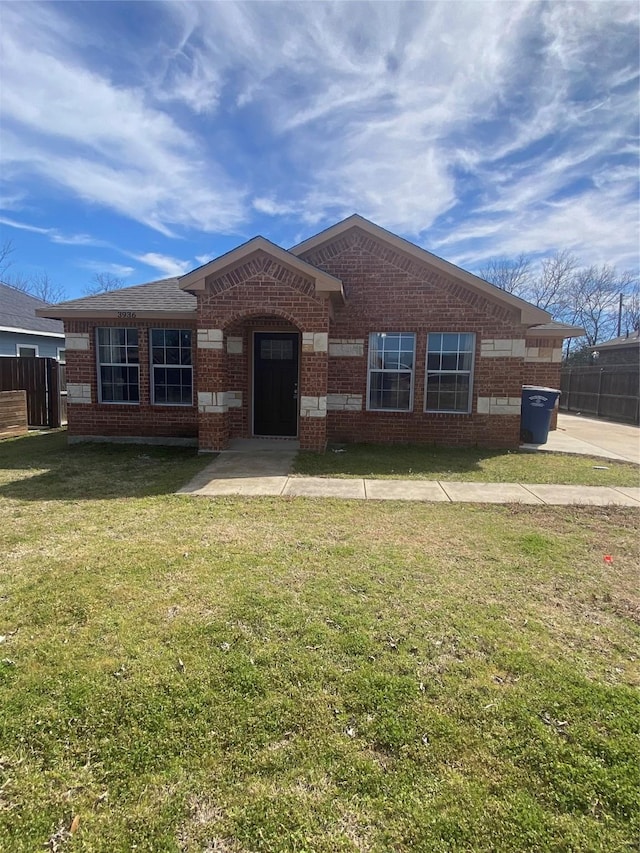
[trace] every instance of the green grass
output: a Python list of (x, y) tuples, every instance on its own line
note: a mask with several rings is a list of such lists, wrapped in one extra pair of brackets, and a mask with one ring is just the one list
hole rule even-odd
[[(0, 662), (0, 849), (24, 853), (45, 849), (93, 851), (318, 851), (631, 851), (638, 836), (639, 625), (637, 512), (623, 508), (484, 506), (290, 499), (193, 499), (170, 494), (208, 460), (186, 451), (97, 446), (66, 448), (63, 434), (0, 442)], [(74, 816), (80, 821), (73, 838), (67, 834)]]
[(444, 448), (425, 445), (399, 445), (349, 444), (330, 449), (325, 454), (299, 453), (295, 465), (295, 475), (345, 478), (358, 477), (389, 479), (418, 479), (451, 481), (506, 482), (544, 484), (623, 486), (640, 486), (640, 469), (638, 465), (593, 457), (548, 453), (533, 453), (475, 448)]

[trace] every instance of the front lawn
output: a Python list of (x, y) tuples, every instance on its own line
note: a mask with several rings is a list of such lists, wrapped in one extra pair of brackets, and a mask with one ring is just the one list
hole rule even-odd
[(637, 593), (638, 515), (626, 508), (486, 506), (292, 499), (195, 499), (171, 494), (208, 461), (186, 451), (88, 445), (66, 449), (63, 433), (0, 442), (0, 847), (20, 853), (39, 850), (213, 853), (375, 851), (624, 851), (634, 849), (638, 834), (638, 651), (640, 608)]
[(586, 456), (470, 448), (446, 448), (427, 445), (396, 445), (348, 444), (328, 449), (324, 454), (299, 453), (295, 463), (295, 475), (347, 478), (354, 477), (389, 479), (418, 479), (452, 481), (504, 482), (518, 483), (617, 486), (640, 486), (640, 467), (634, 464)]

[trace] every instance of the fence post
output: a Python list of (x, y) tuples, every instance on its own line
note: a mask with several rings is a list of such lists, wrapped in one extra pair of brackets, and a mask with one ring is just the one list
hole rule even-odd
[(572, 380), (573, 368), (569, 368), (568, 384), (567, 391), (566, 410), (570, 412), (571, 410), (571, 390)]
[(599, 372), (599, 376), (597, 396), (596, 412), (596, 416), (600, 418), (601, 412), (601, 398), (602, 380), (604, 369), (605, 368), (601, 368)]
[(47, 419), (49, 428), (57, 428), (61, 426), (60, 405), (60, 394), (59, 369), (58, 362), (54, 359), (48, 357), (46, 366), (47, 388)]

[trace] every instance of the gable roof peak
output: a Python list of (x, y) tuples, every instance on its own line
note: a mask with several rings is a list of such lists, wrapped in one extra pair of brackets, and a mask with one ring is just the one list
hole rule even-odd
[(359, 228), (373, 238), (420, 263), (429, 265), (455, 278), (475, 292), (480, 293), (494, 302), (507, 306), (520, 312), (521, 322), (527, 325), (533, 325), (548, 322), (551, 318), (550, 314), (526, 301), (502, 290), (496, 286), (415, 244), (374, 223), (359, 214), (355, 213), (294, 246), (288, 251), (297, 256), (301, 256), (341, 236), (354, 228)]
[(281, 247), (261, 235), (257, 235), (244, 243), (182, 276), (178, 280), (181, 289), (193, 292), (202, 291), (206, 286), (205, 279), (211, 276), (219, 275), (233, 267), (241, 264), (256, 251), (261, 251), (290, 269), (314, 281), (317, 293), (329, 294), (344, 302), (344, 293), (341, 280), (320, 269), (313, 266), (303, 259)]

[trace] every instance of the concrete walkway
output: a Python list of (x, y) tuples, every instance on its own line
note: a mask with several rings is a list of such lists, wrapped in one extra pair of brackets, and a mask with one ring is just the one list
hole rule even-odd
[(516, 503), (546, 505), (615, 505), (640, 507), (640, 487), (571, 486), (412, 480), (345, 479), (312, 477), (290, 477), (290, 471), (296, 451), (262, 450), (253, 453), (241, 452), (222, 453), (177, 493), (181, 495), (215, 497), (232, 495), (253, 496), (277, 496), (371, 500), (398, 500), (438, 502)]
[(640, 427), (601, 420), (561, 412), (558, 416), (558, 429), (549, 433), (548, 443), (541, 445), (523, 445), (523, 449), (544, 452), (559, 452), (583, 455), (591, 455), (621, 461), (633, 462), (640, 465)]

